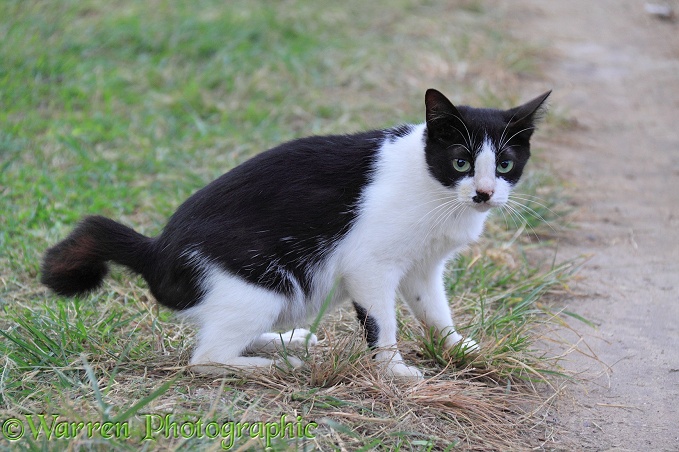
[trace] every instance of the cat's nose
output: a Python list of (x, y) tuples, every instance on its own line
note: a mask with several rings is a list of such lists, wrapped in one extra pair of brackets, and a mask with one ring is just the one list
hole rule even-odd
[(471, 199), (476, 203), (478, 203), (487, 202), (493, 194), (493, 191), (489, 192), (477, 190), (475, 196)]

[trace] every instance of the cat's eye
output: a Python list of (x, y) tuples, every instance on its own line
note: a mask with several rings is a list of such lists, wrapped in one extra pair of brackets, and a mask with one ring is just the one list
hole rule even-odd
[(513, 168), (515, 163), (511, 160), (507, 160), (500, 162), (497, 166), (497, 172), (502, 174), (510, 172)]
[(455, 170), (459, 172), (464, 173), (468, 172), (471, 168), (471, 166), (470, 162), (464, 159), (454, 159), (453, 162), (453, 166)]

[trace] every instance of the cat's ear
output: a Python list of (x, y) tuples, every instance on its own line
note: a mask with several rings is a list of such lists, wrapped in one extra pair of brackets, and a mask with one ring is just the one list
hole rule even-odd
[[(428, 135), (430, 138), (447, 136), (456, 131), (463, 130), (465, 127), (460, 114), (456, 107), (441, 93), (434, 89), (428, 89), (425, 95), (426, 119)], [(459, 128), (456, 124), (462, 124)]]
[(520, 106), (505, 111), (505, 117), (510, 126), (509, 127), (523, 125), (527, 127), (535, 125), (543, 116), (546, 110), (545, 102), (551, 93), (551, 90), (550, 90), (531, 100)]

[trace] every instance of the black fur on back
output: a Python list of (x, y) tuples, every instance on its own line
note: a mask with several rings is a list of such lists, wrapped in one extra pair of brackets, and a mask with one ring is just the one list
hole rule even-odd
[(106, 261), (113, 261), (141, 274), (159, 303), (175, 309), (186, 309), (198, 303), (203, 295), (201, 280), (205, 277), (206, 263), (240, 276), (251, 283), (288, 294), (298, 287), (306, 294), (311, 290), (311, 271), (349, 230), (357, 215), (357, 206), (364, 187), (370, 182), (377, 151), (383, 142), (393, 135), (388, 131), (374, 131), (351, 135), (304, 138), (280, 145), (249, 160), (220, 177), (187, 199), (172, 216), (160, 236), (154, 239), (146, 237), (112, 220), (98, 216), (85, 218), (67, 238), (46, 252), (42, 266), (42, 282), (60, 295), (74, 296), (98, 288), (108, 271)]
[[(203, 258), (254, 284), (289, 295), (299, 286), (307, 295), (311, 288), (311, 270), (349, 230), (357, 215), (356, 207), (363, 189), (369, 183), (376, 153), (386, 135), (382, 130), (353, 135), (304, 138), (280, 145), (245, 162), (197, 192), (179, 207), (157, 240), (157, 246), (161, 250), (158, 277), (170, 267), (185, 269), (184, 263)], [(191, 307), (196, 299), (170, 296), (159, 292), (159, 301), (180, 308)], [(175, 274), (169, 284), (161, 284), (160, 292), (195, 276)]]

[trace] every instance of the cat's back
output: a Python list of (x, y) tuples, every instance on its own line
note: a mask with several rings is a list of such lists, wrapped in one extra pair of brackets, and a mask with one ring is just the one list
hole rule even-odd
[(285, 245), (281, 239), (292, 237), (295, 243), (313, 240), (320, 243), (347, 231), (357, 215), (355, 208), (365, 188), (371, 181), (380, 149), (388, 135), (386, 131), (377, 130), (350, 135), (314, 136), (287, 142), (255, 156), (223, 175), (189, 197), (172, 216), (157, 242), (158, 247), (176, 250), (172, 254), (181, 252), (194, 244), (211, 243), (214, 249), (203, 247), (203, 253), (219, 253), (220, 243), (230, 243), (229, 248), (236, 246), (245, 249), (271, 250)]
[(282, 144), (251, 158), (215, 180), (186, 200), (175, 216), (185, 212), (200, 216), (204, 213), (211, 217), (216, 211), (230, 211), (234, 214), (245, 213), (250, 210), (288, 210), (294, 205), (319, 208), (331, 202), (345, 203), (354, 198), (369, 181), (376, 154), (384, 138), (384, 131), (373, 131), (352, 135), (316, 136), (302, 138)]

